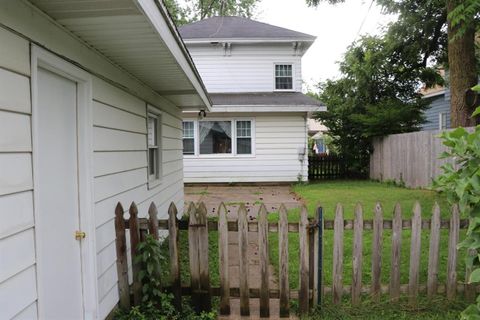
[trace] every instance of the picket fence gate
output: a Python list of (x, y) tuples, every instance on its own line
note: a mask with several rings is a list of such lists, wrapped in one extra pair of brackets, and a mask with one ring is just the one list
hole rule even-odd
[[(177, 220), (178, 211), (174, 203), (170, 205), (167, 220), (159, 220), (156, 205), (152, 203), (148, 211), (148, 218), (138, 218), (138, 208), (133, 202), (129, 209), (129, 219), (124, 219), (124, 207), (118, 202), (115, 213), (118, 282), (120, 307), (127, 308), (141, 302), (141, 284), (138, 279), (139, 266), (132, 263), (133, 283), (129, 285), (128, 270), (126, 232), (130, 232), (130, 246), (132, 262), (136, 255), (138, 245), (149, 233), (158, 240), (159, 230), (168, 230), (170, 265), (170, 278), (165, 288), (173, 293), (175, 308), (181, 309), (182, 296), (191, 296), (194, 309), (198, 312), (211, 310), (211, 296), (220, 296), (220, 315), (230, 315), (230, 297), (240, 297), (240, 315), (250, 315), (249, 298), (260, 298), (260, 317), (268, 317), (270, 313), (269, 303), (272, 298), (280, 299), (280, 317), (290, 316), (290, 299), (299, 299), (299, 314), (305, 314), (314, 306), (321, 302), (324, 295), (331, 294), (334, 303), (340, 303), (343, 295), (351, 295), (351, 304), (360, 304), (362, 294), (369, 294), (374, 301), (379, 301), (381, 294), (388, 294), (392, 301), (396, 301), (405, 293), (413, 306), (421, 292), (426, 292), (428, 297), (444, 293), (448, 299), (454, 299), (458, 292), (464, 292), (466, 299), (473, 300), (477, 291), (476, 286), (457, 281), (457, 273), (459, 230), (468, 228), (468, 220), (461, 220), (457, 205), (452, 207), (450, 219), (441, 219), (438, 203), (434, 205), (431, 219), (422, 219), (419, 202), (414, 205), (412, 219), (402, 219), (402, 209), (399, 204), (395, 205), (393, 220), (384, 219), (382, 206), (377, 202), (373, 220), (363, 220), (363, 206), (356, 205), (353, 220), (343, 219), (344, 211), (342, 205), (338, 204), (334, 220), (324, 220), (322, 207), (318, 206), (314, 219), (309, 219), (306, 207), (301, 208), (299, 222), (289, 222), (285, 205), (280, 206), (278, 223), (267, 221), (267, 211), (264, 205), (260, 205), (257, 221), (248, 221), (245, 205), (239, 205), (237, 221), (227, 220), (227, 209), (222, 202), (219, 207), (217, 220), (208, 219), (206, 205), (190, 203), (188, 207), (188, 220)], [(247, 252), (249, 232), (258, 232), (259, 259), (261, 274), (260, 289), (250, 288), (248, 280), (248, 261)], [(299, 290), (293, 290), (289, 287), (288, 252), (288, 233), (298, 233), (300, 246), (299, 259)], [(228, 232), (238, 232), (239, 258), (239, 288), (232, 288), (229, 282), (228, 251)], [(220, 287), (211, 287), (208, 259), (208, 235), (209, 231), (218, 231)], [(278, 233), (279, 261), (278, 288), (269, 288), (269, 246), (268, 233)], [(182, 286), (180, 274), (180, 257), (179, 238), (180, 230), (188, 230), (190, 286)], [(331, 287), (324, 285), (323, 262), (326, 252), (324, 246), (324, 230), (333, 230), (333, 274)], [(381, 284), (382, 262), (382, 248), (385, 241), (382, 230), (392, 229), (390, 284)], [(352, 281), (350, 286), (344, 286), (343, 280), (344, 258), (344, 233), (353, 229)], [(400, 284), (400, 272), (402, 233), (406, 228), (411, 230), (408, 284)], [(440, 284), (438, 280), (439, 269), (440, 229), (449, 229), (447, 276), (446, 284)], [(372, 231), (371, 283), (365, 285), (362, 280), (363, 248), (364, 231)], [(421, 230), (429, 231), (428, 279), (426, 284), (420, 284)], [(471, 271), (466, 270), (466, 280)]]

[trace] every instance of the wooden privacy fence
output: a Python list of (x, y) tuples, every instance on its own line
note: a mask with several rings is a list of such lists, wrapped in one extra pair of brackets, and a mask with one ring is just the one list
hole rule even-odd
[(346, 178), (347, 174), (346, 165), (343, 159), (334, 155), (316, 155), (312, 156), (309, 156), (308, 163), (308, 172), (309, 180), (320, 180), (341, 179)]
[[(121, 204), (117, 204), (115, 220), (119, 293), (121, 307), (127, 308), (132, 304), (138, 304), (141, 300), (141, 285), (138, 279), (139, 267), (132, 265), (133, 282), (130, 287), (128, 280), (126, 230), (130, 231), (130, 246), (132, 260), (136, 256), (138, 244), (149, 232), (158, 240), (158, 230), (168, 230), (170, 269), (169, 290), (173, 293), (175, 306), (180, 310), (182, 296), (191, 296), (195, 311), (210, 311), (212, 296), (220, 296), (220, 314), (230, 315), (230, 297), (239, 297), (241, 315), (250, 315), (249, 298), (260, 298), (260, 315), (267, 318), (270, 313), (270, 298), (280, 299), (280, 317), (289, 317), (289, 299), (298, 299), (300, 314), (308, 313), (310, 307), (319, 303), (325, 293), (332, 293), (333, 303), (340, 303), (343, 295), (351, 295), (352, 304), (359, 304), (362, 294), (368, 294), (377, 302), (382, 294), (388, 294), (392, 301), (397, 301), (402, 293), (409, 297), (410, 303), (414, 304), (420, 292), (426, 292), (429, 297), (445, 293), (448, 299), (454, 299), (457, 293), (463, 290), (467, 299), (472, 299), (477, 291), (475, 286), (457, 282), (457, 245), (459, 241), (459, 230), (468, 228), (468, 220), (461, 220), (457, 206), (452, 207), (450, 220), (440, 219), (440, 207), (435, 203), (431, 219), (422, 219), (420, 206), (418, 202), (414, 206), (412, 219), (402, 219), (402, 208), (397, 203), (392, 220), (384, 219), (382, 206), (377, 202), (373, 220), (363, 220), (363, 209), (361, 205), (356, 206), (353, 220), (344, 219), (343, 205), (337, 205), (334, 220), (324, 220), (322, 207), (317, 207), (316, 220), (308, 219), (307, 208), (301, 207), (299, 222), (288, 222), (287, 211), (284, 205), (279, 206), (279, 222), (269, 222), (264, 204), (259, 208), (257, 221), (248, 221), (245, 205), (239, 205), (237, 221), (227, 220), (227, 209), (223, 203), (219, 207), (217, 220), (207, 219), (207, 210), (203, 202), (198, 205), (191, 203), (188, 207), (188, 220), (177, 220), (177, 209), (173, 203), (169, 207), (167, 220), (157, 220), (157, 207), (152, 203), (148, 212), (148, 219), (139, 219), (136, 205), (132, 203), (129, 210), (129, 219), (124, 219), (124, 210)], [(258, 246), (261, 280), (258, 288), (252, 288), (248, 278), (249, 270), (247, 249), (252, 231), (258, 234)], [(292, 290), (289, 286), (289, 233), (297, 233), (299, 238), (299, 290)], [(229, 258), (228, 232), (238, 232), (239, 260), (239, 288), (230, 287), (228, 262)], [(208, 237), (210, 231), (218, 231), (220, 287), (212, 287), (210, 281)], [(279, 263), (278, 288), (269, 288), (269, 233), (278, 233)], [(180, 230), (188, 230), (190, 286), (182, 286), (180, 278), (180, 253), (179, 241)], [(323, 240), (325, 236), (324, 230), (333, 230), (333, 274), (331, 287), (324, 286), (323, 261), (332, 251), (325, 251)], [(447, 273), (445, 285), (438, 282), (439, 267), (440, 229), (447, 229), (449, 233)], [(371, 283), (363, 283), (363, 245), (366, 232), (372, 232)], [(421, 231), (429, 232), (428, 276), (426, 284), (420, 284)], [(389, 284), (382, 284), (382, 249), (386, 242), (391, 244)], [(409, 257), (401, 257), (402, 233), (406, 229), (411, 230)], [(345, 232), (353, 230), (353, 257), (344, 257)], [(409, 279), (408, 284), (401, 284), (400, 271), (401, 260), (409, 258)], [(344, 285), (343, 279), (345, 259), (352, 262), (352, 280), (349, 286)], [(384, 230), (392, 230), (391, 240), (384, 237)], [(466, 279), (470, 273), (466, 269)]]
[[(399, 183), (403, 183), (408, 187), (416, 188), (419, 187), (428, 187), (436, 177), (442, 173), (441, 166), (448, 162), (453, 163), (453, 159), (440, 159), (441, 154), (449, 149), (442, 143), (442, 139), (438, 136), (443, 132), (452, 130), (431, 130), (398, 134), (394, 134), (373, 139), (373, 152), (370, 157), (370, 179), (384, 181), (393, 180)], [(471, 132), (474, 128), (467, 128)]]

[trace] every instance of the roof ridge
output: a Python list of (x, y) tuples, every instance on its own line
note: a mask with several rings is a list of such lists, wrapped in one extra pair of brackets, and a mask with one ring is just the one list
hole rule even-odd
[[(239, 16), (212, 16), (180, 27), (179, 30), (182, 35), (185, 39), (191, 39), (200, 38), (213, 39), (234, 38), (241, 38), (245, 39), (252, 38), (297, 38), (307, 38), (313, 40), (316, 38), (315, 36), (302, 32), (260, 21), (245, 17)], [(250, 25), (245, 24), (243, 30), (238, 26), (231, 26), (231, 24), (235, 24), (235, 19), (237, 24), (248, 22)], [(240, 36), (242, 30), (246, 33)], [(227, 23), (227, 27), (223, 26)], [(260, 27), (264, 25), (264, 29)], [(198, 26), (204, 26), (201, 28)]]

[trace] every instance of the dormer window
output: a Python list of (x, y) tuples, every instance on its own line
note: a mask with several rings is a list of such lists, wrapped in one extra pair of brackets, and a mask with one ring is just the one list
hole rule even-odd
[(293, 78), (292, 65), (290, 64), (276, 64), (275, 67), (275, 89), (278, 90), (293, 90)]

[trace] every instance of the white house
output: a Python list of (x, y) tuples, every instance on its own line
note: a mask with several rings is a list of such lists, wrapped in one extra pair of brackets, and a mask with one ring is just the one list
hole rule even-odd
[(199, 75), (161, 1), (155, 0), (105, 0), (99, 1), (51, 0), (1, 0), (0, 9), (0, 319), (104, 319), (118, 302), (117, 274), (114, 223), (114, 210), (118, 200), (127, 205), (134, 200), (138, 205), (144, 215), (151, 200), (155, 202), (160, 212), (164, 212), (171, 201), (183, 208), (182, 109), (209, 111), (210, 103)]
[(302, 93), (301, 58), (315, 40), (313, 36), (239, 17), (214, 17), (183, 26), (179, 30), (206, 86), (213, 104), (212, 109), (204, 118), (202, 113), (185, 111), (183, 126), (184, 179), (186, 183), (209, 182), (278, 182), (302, 180), (308, 180), (308, 159), (306, 150), (308, 134), (307, 120), (309, 112), (326, 110), (320, 102), (307, 96)]

